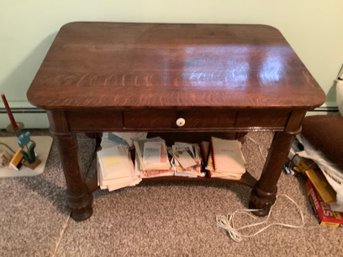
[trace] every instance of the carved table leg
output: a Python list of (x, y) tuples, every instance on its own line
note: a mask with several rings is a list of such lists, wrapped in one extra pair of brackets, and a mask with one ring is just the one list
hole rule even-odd
[(287, 159), (288, 155), (294, 135), (286, 132), (276, 132), (274, 136), (264, 168), (259, 181), (255, 185), (251, 193), (249, 208), (256, 209), (260, 209), (253, 213), (259, 216), (264, 216), (268, 214), (272, 205), (273, 205), (276, 199), (277, 187), (277, 183), (282, 171), (282, 167)]
[(56, 140), (62, 165), (67, 187), (67, 197), (68, 205), (71, 210), (71, 217), (78, 222), (89, 218), (92, 214), (92, 206), (93, 196), (91, 192), (90, 193), (82, 176), (79, 163), (78, 143), (75, 135), (69, 131), (69, 127), (63, 111), (56, 111), (54, 112), (48, 112), (48, 116), (50, 124), (50, 130)]

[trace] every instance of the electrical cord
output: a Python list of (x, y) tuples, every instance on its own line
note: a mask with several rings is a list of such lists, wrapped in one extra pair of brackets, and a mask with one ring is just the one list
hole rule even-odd
[[(303, 228), (305, 224), (304, 216), (302, 211), (298, 204), (291, 198), (287, 195), (283, 194), (277, 196), (277, 201), (280, 196), (286, 197), (290, 201), (296, 206), (301, 218), (301, 225), (294, 225), (285, 223), (275, 222), (268, 224), (269, 219), (271, 215), (273, 208), (275, 204), (271, 207), (270, 211), (266, 219), (262, 221), (240, 227), (236, 227), (234, 221), (236, 214), (245, 214), (255, 219), (258, 218), (250, 213), (259, 210), (257, 209), (246, 209), (238, 210), (226, 216), (221, 215), (217, 215), (216, 218), (217, 226), (224, 229), (235, 242), (241, 242), (244, 238), (248, 238), (253, 237), (257, 235), (270, 227), (275, 226), (279, 226), (296, 229)], [(249, 234), (245, 234), (241, 231), (245, 229), (262, 225), (267, 223), (267, 225), (256, 232)]]

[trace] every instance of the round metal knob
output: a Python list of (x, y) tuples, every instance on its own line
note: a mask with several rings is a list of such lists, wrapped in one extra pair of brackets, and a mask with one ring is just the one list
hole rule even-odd
[(184, 126), (186, 121), (185, 120), (184, 118), (178, 118), (176, 121), (176, 125), (179, 127), (183, 127)]

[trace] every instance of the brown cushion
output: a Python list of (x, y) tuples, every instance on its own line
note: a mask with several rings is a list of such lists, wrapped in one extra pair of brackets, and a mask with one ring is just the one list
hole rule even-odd
[(323, 115), (318, 115), (316, 116), (311, 116), (305, 117), (304, 122), (303, 120), (302, 134), (309, 143), (324, 154), (327, 158), (327, 159), (336, 164), (339, 168), (343, 170), (343, 116)]

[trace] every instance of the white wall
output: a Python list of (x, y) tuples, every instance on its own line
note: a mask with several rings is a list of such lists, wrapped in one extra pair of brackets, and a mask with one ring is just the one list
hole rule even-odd
[[(40, 64), (60, 26), (71, 21), (105, 21), (199, 23), (254, 23), (271, 25), (278, 28), (284, 35), (327, 94), (327, 102), (329, 106), (335, 105), (335, 98), (333, 82), (343, 61), (343, 0), (286, 0), (282, 1), (268, 0), (127, 0), (57, 0), (0, 0), (0, 91), (6, 94), (11, 106), (24, 107), (29, 106), (26, 97), (26, 92)], [(0, 127), (4, 127), (4, 123)]]

